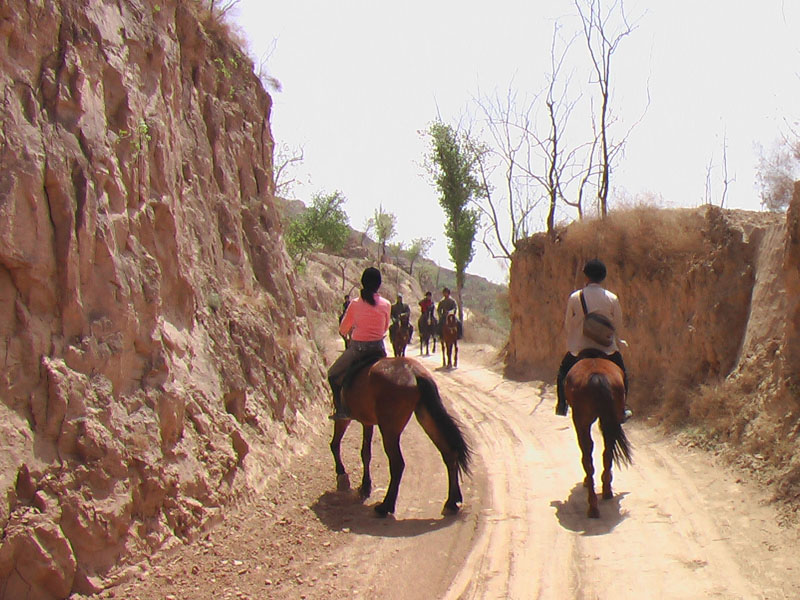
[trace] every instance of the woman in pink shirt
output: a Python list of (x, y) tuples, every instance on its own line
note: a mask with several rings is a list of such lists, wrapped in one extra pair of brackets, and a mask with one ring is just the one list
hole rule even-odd
[(360, 297), (350, 303), (339, 326), (339, 333), (344, 336), (351, 334), (351, 341), (349, 346), (331, 366), (328, 371), (328, 380), (333, 393), (335, 412), (329, 418), (333, 420), (349, 420), (350, 416), (347, 407), (343, 405), (341, 394), (343, 380), (350, 366), (370, 354), (386, 357), (386, 353), (383, 341), (390, 323), (391, 303), (377, 293), (381, 283), (381, 275), (379, 270), (370, 266), (362, 272)]

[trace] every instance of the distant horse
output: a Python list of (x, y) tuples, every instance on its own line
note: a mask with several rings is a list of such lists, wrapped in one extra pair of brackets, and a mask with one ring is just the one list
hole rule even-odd
[[(374, 426), (378, 424), (389, 463), (390, 481), (385, 498), (374, 508), (380, 517), (394, 512), (400, 483), (405, 465), (400, 448), (400, 436), (413, 413), (424, 430), (439, 450), (446, 466), (448, 477), (448, 496), (443, 508), (443, 514), (453, 514), (458, 512), (462, 496), (459, 484), (459, 474), (468, 473), (471, 452), (457, 421), (449, 415), (443, 404), (433, 377), (420, 363), (409, 357), (383, 358), (358, 372), (344, 392), (343, 399), (349, 409), (351, 418), (360, 422), (363, 427), (362, 449), (363, 476), (359, 492), (362, 499), (370, 496), (372, 487), (370, 474), (371, 444)], [(349, 480), (340, 457), (340, 442), (350, 422), (349, 420), (335, 421), (333, 437), (330, 445), (335, 461), (338, 490), (349, 489)]]
[(436, 353), (436, 335), (438, 323), (434, 315), (434, 310), (428, 310), (419, 317), (418, 324), (418, 333), (420, 341), (420, 355), (423, 355), (423, 346), (427, 356), (431, 352), (429, 349), (431, 340), (433, 345), (432, 352)]
[(625, 390), (622, 370), (612, 361), (599, 357), (605, 355), (595, 350), (585, 350), (578, 357), (584, 357), (571, 368), (565, 380), (565, 396), (572, 409), (573, 421), (582, 455), (582, 463), (585, 473), (584, 485), (588, 490), (588, 518), (599, 518), (598, 502), (594, 487), (593, 443), (591, 433), (592, 424), (599, 418), (604, 441), (602, 483), (602, 499), (612, 499), (612, 460), (618, 466), (630, 464), (632, 460), (630, 446), (621, 425), (624, 421)]
[(455, 315), (455, 311), (449, 311), (445, 316), (442, 326), (441, 339), (441, 343), (443, 358), (442, 366), (448, 368), (457, 367), (458, 357), (458, 323)]
[(410, 325), (408, 313), (404, 313), (389, 327), (390, 339), (395, 357), (401, 356), (405, 356), (405, 350), (410, 340), (412, 330)]

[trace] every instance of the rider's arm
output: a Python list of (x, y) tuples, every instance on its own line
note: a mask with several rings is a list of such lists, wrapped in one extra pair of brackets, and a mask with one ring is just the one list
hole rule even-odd
[(618, 299), (614, 298), (616, 299), (612, 302), (612, 322), (615, 328), (615, 335), (618, 341), (620, 340), (620, 333), (622, 325), (622, 313), (620, 304)]
[(354, 326), (354, 305), (356, 304), (351, 302), (346, 311), (339, 325), (339, 332), (342, 336), (346, 336), (350, 334)]

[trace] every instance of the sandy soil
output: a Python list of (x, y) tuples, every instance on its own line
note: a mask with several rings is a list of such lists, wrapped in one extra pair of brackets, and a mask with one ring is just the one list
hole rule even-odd
[[(664, 439), (635, 419), (625, 427), (634, 448), (634, 466), (614, 472), (614, 499), (600, 502), (601, 519), (588, 520), (578, 448), (570, 420), (553, 415), (553, 389), (542, 384), (506, 381), (491, 364), (493, 354), (485, 348), (463, 346), (458, 369), (440, 370), (440, 356), (421, 359), (434, 372), (448, 408), (462, 421), (475, 453), (473, 475), (463, 483), (464, 507), (455, 518), (439, 514), (446, 495), (446, 475), (439, 455), (416, 422), (409, 423), (402, 444), (406, 465), (395, 517), (377, 519), (371, 508), (384, 495), (389, 473), (378, 433), (373, 442), (373, 496), (363, 505), (350, 493), (335, 492), (335, 479), (328, 444), (329, 426), (324, 424), (310, 454), (299, 456), (270, 493), (240, 505), (205, 537), (156, 558), (134, 579), (99, 595), (132, 600), (342, 598), (429, 599), (506, 598), (581, 599), (800, 598), (800, 564), (796, 561), (797, 532), (779, 526), (776, 508), (768, 503), (766, 493), (708, 453)], [(354, 483), (360, 478), (360, 427), (353, 425), (344, 440), (344, 459)], [(596, 466), (603, 445), (596, 431)]]

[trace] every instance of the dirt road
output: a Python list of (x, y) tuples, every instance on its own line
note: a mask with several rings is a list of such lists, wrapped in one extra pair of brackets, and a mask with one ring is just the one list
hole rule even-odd
[[(414, 421), (401, 440), (406, 466), (395, 517), (377, 519), (370, 508), (384, 495), (389, 473), (378, 435), (373, 443), (374, 495), (363, 505), (350, 494), (334, 492), (333, 469), (325, 436), (310, 442), (308, 455), (299, 457), (271, 494), (243, 505), (203, 539), (159, 558), (134, 580), (106, 593), (129, 599), (323, 598), (444, 599), (575, 599), (800, 598), (800, 563), (796, 560), (797, 533), (777, 526), (777, 515), (763, 492), (704, 452), (666, 441), (635, 419), (625, 427), (634, 449), (634, 466), (614, 472), (614, 499), (600, 502), (601, 519), (588, 520), (578, 448), (570, 420), (554, 416), (552, 389), (538, 384), (510, 382), (488, 366), (487, 350), (465, 347), (457, 370), (437, 370), (439, 357), (422, 360), (434, 372), (447, 406), (460, 418), (474, 449), (474, 474), (463, 483), (465, 506), (456, 518), (439, 514), (446, 495), (446, 478), (439, 454)], [(360, 427), (353, 426), (344, 440), (344, 458), (355, 487), (360, 475)], [(603, 446), (596, 431), (596, 465)]]

